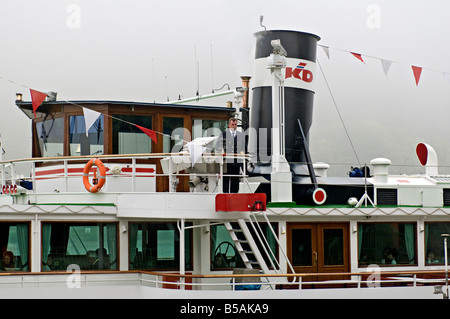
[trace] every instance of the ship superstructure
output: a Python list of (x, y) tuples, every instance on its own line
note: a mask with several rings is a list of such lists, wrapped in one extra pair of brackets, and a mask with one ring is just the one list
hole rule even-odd
[[(445, 286), (446, 252), (444, 248), (450, 228), (450, 176), (439, 175), (436, 152), (430, 145), (418, 142), (416, 152), (424, 170), (414, 175), (393, 175), (389, 173), (390, 159), (374, 158), (368, 166), (343, 177), (327, 176), (328, 163), (312, 162), (308, 147), (313, 108), (316, 47), (320, 37), (307, 33), (281, 30), (256, 33), (257, 45), (251, 107), (245, 102), (241, 108), (111, 101), (70, 101), (46, 100), (34, 111), (32, 102), (17, 100), (16, 105), (32, 119), (33, 145), (32, 158), (2, 161), (2, 194), (0, 198), (0, 243), (3, 259), (0, 283), (2, 297), (37, 296), (44, 290), (49, 297), (97, 297), (101, 290), (102, 297), (181, 298), (243, 298), (306, 298), (318, 296), (325, 298), (365, 297), (369, 298), (388, 297), (443, 298), (434, 293), (435, 286)], [(240, 130), (248, 137), (248, 154), (230, 154), (217, 149), (230, 116), (239, 119)], [(222, 184), (228, 160), (243, 161), (239, 193), (222, 193)], [(87, 125), (85, 108), (98, 115)], [(239, 89), (243, 96), (248, 100), (249, 89)], [(243, 88), (248, 88), (249, 77), (243, 77)]]

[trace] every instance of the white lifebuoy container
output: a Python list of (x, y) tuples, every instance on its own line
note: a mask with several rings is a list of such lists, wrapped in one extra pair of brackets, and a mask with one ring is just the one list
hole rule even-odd
[(326, 202), (327, 195), (324, 189), (320, 188), (316, 188), (313, 193), (312, 198), (313, 196), (313, 200), (317, 205), (321, 205)]

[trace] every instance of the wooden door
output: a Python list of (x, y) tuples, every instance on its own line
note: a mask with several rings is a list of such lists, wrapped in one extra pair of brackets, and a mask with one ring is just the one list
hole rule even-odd
[[(326, 273), (349, 272), (350, 268), (349, 255), (349, 228), (348, 223), (288, 223), (287, 228), (288, 237), (287, 239), (288, 257), (291, 262), (296, 273)], [(339, 276), (333, 275), (320, 277), (312, 275), (304, 277), (302, 281), (330, 280), (345, 279), (349, 276)]]

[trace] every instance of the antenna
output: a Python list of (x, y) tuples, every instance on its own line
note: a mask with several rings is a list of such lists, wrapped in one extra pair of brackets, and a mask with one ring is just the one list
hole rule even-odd
[(266, 32), (266, 27), (262, 24), (263, 22), (264, 17), (261, 15), (260, 18), (260, 24), (264, 29)]
[(169, 97), (168, 86), (167, 76), (165, 76), (166, 91), (167, 97), (167, 101), (169, 101)]
[(197, 54), (196, 45), (194, 45), (194, 63), (196, 71), (196, 77), (197, 87), (196, 96), (199, 96), (199, 62), (197, 58)]
[(211, 88), (213, 94), (214, 92), (214, 85), (213, 68), (213, 46), (214, 45), (210, 44), (211, 63)]
[(200, 95), (199, 90), (199, 63), (197, 60), (197, 94), (195, 95), (199, 96)]
[(153, 90), (154, 104), (156, 101), (156, 95), (155, 82), (156, 84), (155, 79), (155, 71), (154, 62), (154, 58), (152, 58), (152, 71), (153, 75), (152, 73), (153, 81)]

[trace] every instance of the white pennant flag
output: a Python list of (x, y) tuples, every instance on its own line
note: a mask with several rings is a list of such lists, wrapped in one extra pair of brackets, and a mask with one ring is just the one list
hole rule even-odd
[(197, 143), (194, 141), (187, 143), (187, 147), (189, 151), (191, 160), (191, 167), (193, 167), (198, 160), (202, 155), (206, 149), (206, 147), (201, 144)]
[(330, 57), (329, 52), (329, 47), (321, 45), (323, 46), (320, 47), (322, 47), (326, 54), (329, 60)]
[(381, 59), (381, 62), (383, 70), (386, 76), (388, 75), (388, 72), (390, 67), (392, 63), (392, 61)]
[(192, 168), (194, 166), (196, 162), (200, 159), (203, 153), (208, 149), (210, 150), (214, 148), (219, 138), (218, 136), (213, 136), (211, 137), (205, 137), (197, 138), (190, 142), (185, 145), (185, 148), (187, 148), (190, 154)]
[(85, 120), (86, 132), (86, 136), (88, 136), (88, 132), (90, 128), (101, 114), (101, 113), (92, 110), (87, 108), (83, 107), (83, 111)]

